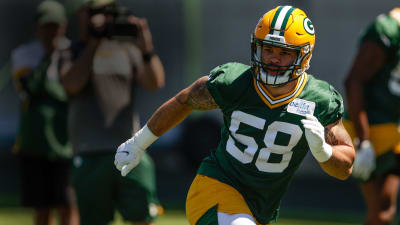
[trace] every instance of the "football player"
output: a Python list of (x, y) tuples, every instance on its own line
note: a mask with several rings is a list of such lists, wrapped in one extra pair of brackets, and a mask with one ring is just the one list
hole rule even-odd
[(400, 134), (398, 128), (400, 116), (400, 64), (400, 8), (395, 8), (388, 14), (378, 16), (365, 30), (361, 38), (359, 50), (347, 77), (346, 82), (346, 88), (350, 121), (346, 120), (344, 124), (352, 137), (357, 137), (357, 154), (354, 164), (354, 176), (360, 180), (362, 193), (368, 209), (367, 217), (364, 224), (369, 225), (376, 225), (391, 224), (395, 216), (399, 182), (400, 167), (398, 154), (400, 149)]
[(130, 139), (120, 145), (115, 156), (115, 164), (124, 176), (138, 164), (147, 147), (161, 135), (184, 120), (194, 110), (210, 110), (219, 108), (225, 117), (218, 149), (204, 159), (190, 188), (186, 203), (186, 215), (191, 225), (213, 224), (228, 225), (244, 225), (267, 224), (278, 219), (280, 201), (296, 171), (309, 149), (325, 172), (339, 179), (347, 179), (351, 173), (355, 152), (350, 138), (343, 126), (342, 120), (343, 106), (342, 99), (338, 92), (326, 82), (317, 79), (305, 72), (308, 68), (315, 42), (315, 32), (312, 22), (302, 10), (289, 6), (279, 6), (265, 13), (256, 25), (251, 42), (251, 66), (238, 63), (227, 63), (212, 70), (209, 75), (200, 78), (161, 106), (152, 116), (145, 126)]

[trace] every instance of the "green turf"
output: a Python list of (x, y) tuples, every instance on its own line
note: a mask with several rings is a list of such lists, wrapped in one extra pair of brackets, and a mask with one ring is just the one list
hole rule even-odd
[(17, 225), (21, 224), (32, 225), (31, 212), (30, 210), (26, 210), (17, 208), (1, 208), (0, 211), (0, 225)]
[[(356, 215), (348, 213), (326, 212), (307, 211), (306, 213), (301, 211), (291, 210), (292, 211), (284, 214), (278, 221), (278, 223), (273, 224), (280, 225), (350, 225), (361, 224), (361, 219), (360, 215)], [(19, 208), (0, 208), (0, 225), (33, 225), (31, 217), (33, 211)], [(185, 217), (183, 211), (175, 210), (177, 211), (166, 211), (166, 214), (160, 217), (156, 220), (156, 225), (189, 225)], [(115, 221), (111, 225), (128, 225), (128, 223), (123, 223), (120, 216), (117, 215)], [(303, 216), (306, 214), (308, 216)]]

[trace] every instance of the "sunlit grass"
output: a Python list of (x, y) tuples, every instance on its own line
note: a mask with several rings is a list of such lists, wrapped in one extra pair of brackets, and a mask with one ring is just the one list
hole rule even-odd
[[(0, 225), (33, 225), (32, 216), (32, 211), (30, 210), (19, 208), (0, 208)], [(315, 219), (311, 219), (314, 212), (311, 211), (307, 213), (309, 218), (298, 218), (295, 216), (296, 218), (287, 215), (280, 218), (277, 223), (273, 224), (280, 225), (353, 225), (360, 224), (362, 223), (350, 222), (333, 222), (332, 218), (327, 217), (327, 220), (322, 219), (323, 217), (319, 212)], [(156, 221), (156, 225), (189, 225), (186, 219), (183, 211), (178, 210), (172, 211), (168, 209), (164, 215), (159, 217)], [(130, 223), (124, 223), (121, 218), (117, 213), (115, 219), (111, 225), (127, 225)], [(329, 213), (325, 213), (326, 215), (330, 215)], [(336, 218), (338, 215), (334, 213)], [(355, 216), (355, 217), (359, 218), (359, 215)]]

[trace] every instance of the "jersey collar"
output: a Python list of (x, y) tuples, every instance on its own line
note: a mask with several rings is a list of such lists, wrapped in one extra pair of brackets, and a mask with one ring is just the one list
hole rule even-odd
[(296, 87), (293, 90), (286, 94), (275, 97), (273, 97), (265, 87), (255, 78), (253, 78), (253, 81), (254, 87), (257, 93), (263, 102), (271, 109), (272, 109), (276, 108), (285, 104), (287, 104), (297, 97), (302, 91), (303, 90), (306, 83), (307, 83), (308, 77), (307, 73), (304, 73), (297, 81)]

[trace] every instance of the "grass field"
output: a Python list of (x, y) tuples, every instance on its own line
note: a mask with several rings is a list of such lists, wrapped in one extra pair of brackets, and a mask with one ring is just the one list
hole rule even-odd
[[(292, 212), (287, 215), (283, 215), (275, 225), (349, 225), (362, 224), (354, 221), (361, 221), (360, 215), (342, 214), (333, 212), (329, 213), (326, 212), (322, 214), (320, 213), (310, 212), (316, 214), (313, 216), (307, 211), (307, 216), (302, 212), (296, 211), (298, 212)], [(0, 225), (33, 225), (31, 216), (32, 212), (30, 210), (26, 210), (18, 208), (0, 208)], [(185, 217), (183, 211), (176, 210), (174, 211), (166, 211), (165, 215), (161, 216), (156, 222), (157, 225), (189, 225)], [(111, 225), (128, 225), (128, 223), (123, 223), (119, 215), (117, 215), (115, 221)]]

